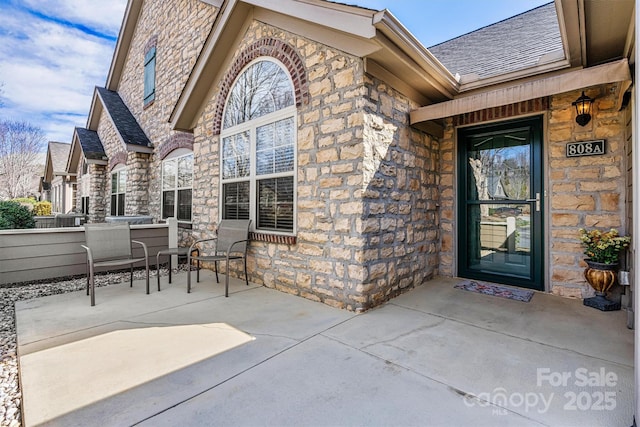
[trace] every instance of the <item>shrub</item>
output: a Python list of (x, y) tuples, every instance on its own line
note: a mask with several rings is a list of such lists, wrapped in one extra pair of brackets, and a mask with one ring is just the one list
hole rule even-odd
[(34, 205), (38, 202), (33, 198), (16, 198), (11, 200), (22, 204), (27, 204)]
[(35, 199), (31, 198), (14, 198), (16, 199), (12, 199), (12, 201), (16, 202), (30, 210), (32, 212), (34, 208), (37, 201)]
[(51, 202), (47, 201), (36, 202), (33, 212), (34, 216), (47, 216), (51, 215), (52, 210), (52, 206)]
[(4, 202), (0, 202), (0, 229), (20, 229), (35, 228), (35, 223), (31, 211), (26, 207), (15, 201), (6, 201)]

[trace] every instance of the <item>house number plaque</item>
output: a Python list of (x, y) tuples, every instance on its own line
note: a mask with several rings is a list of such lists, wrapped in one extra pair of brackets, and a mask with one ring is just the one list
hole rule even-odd
[(575, 157), (586, 156), (601, 155), (605, 154), (605, 139), (600, 140), (586, 141), (581, 142), (569, 143), (566, 146), (566, 157)]

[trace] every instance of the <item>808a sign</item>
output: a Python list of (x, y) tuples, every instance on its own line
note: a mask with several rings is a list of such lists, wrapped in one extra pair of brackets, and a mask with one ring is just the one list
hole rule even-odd
[(605, 154), (605, 140), (603, 139), (601, 140), (587, 141), (571, 143), (568, 143), (566, 147), (566, 156), (569, 157), (590, 156), (595, 155), (601, 155)]

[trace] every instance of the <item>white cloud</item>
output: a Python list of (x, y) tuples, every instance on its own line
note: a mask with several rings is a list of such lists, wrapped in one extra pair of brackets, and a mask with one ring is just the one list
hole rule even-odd
[(121, 24), (127, 0), (104, 0), (100, 1), (74, 0), (23, 0), (23, 3), (34, 10), (48, 16), (60, 17), (65, 20), (70, 21), (107, 33), (117, 35)]
[[(126, 0), (93, 1), (79, 0), (44, 1), (40, 0), (27, 0), (19, 5), (0, 2), (0, 63), (0, 81), (3, 85), (3, 104), (0, 108), (0, 118), (26, 121), (43, 129), (48, 140), (53, 140), (69, 142), (75, 126), (85, 126), (94, 86), (104, 86), (112, 57), (115, 41), (104, 36), (116, 37), (124, 14)], [(37, 13), (24, 9), (23, 4)]]

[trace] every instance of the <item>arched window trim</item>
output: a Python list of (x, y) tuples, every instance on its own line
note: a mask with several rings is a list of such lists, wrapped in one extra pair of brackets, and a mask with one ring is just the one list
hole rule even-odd
[[(249, 181), (250, 185), (249, 198), (249, 217), (252, 221), (251, 226), (251, 231), (257, 231), (289, 236), (295, 235), (297, 228), (297, 117), (297, 108), (295, 98), (293, 105), (281, 109), (230, 127), (224, 127), (224, 119), (230, 98), (239, 78), (248, 68), (261, 61), (269, 61), (280, 67), (287, 77), (292, 91), (295, 95), (294, 83), (286, 66), (276, 59), (268, 56), (260, 56), (250, 62), (237, 73), (225, 100), (222, 117), (219, 147), (220, 151), (220, 175), (219, 198), (220, 202), (219, 219), (224, 219), (224, 185), (240, 182)], [(261, 126), (289, 118), (293, 119), (293, 167), (292, 171), (274, 173), (257, 176), (256, 171), (256, 129)], [(289, 177), (293, 178), (293, 226), (291, 231), (281, 231), (270, 229), (262, 229), (258, 227), (257, 214), (257, 185), (258, 179), (270, 179)], [(249, 177), (223, 178), (223, 142), (226, 137), (248, 131), (250, 135), (250, 151), (249, 155), (250, 163), (250, 172)]]
[(185, 156), (191, 154), (193, 154), (193, 150), (186, 148), (179, 148), (172, 151), (163, 158), (162, 160), (168, 160), (179, 157)]

